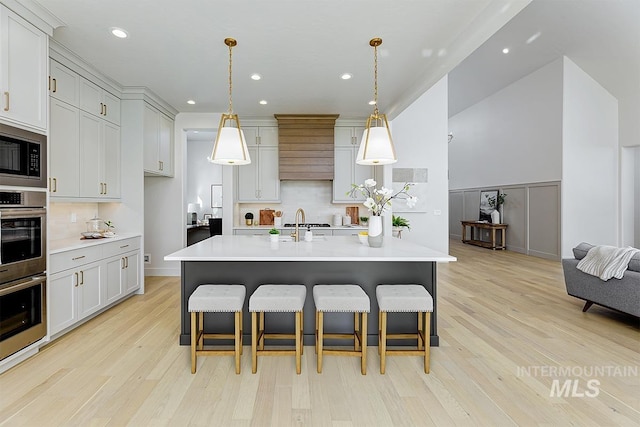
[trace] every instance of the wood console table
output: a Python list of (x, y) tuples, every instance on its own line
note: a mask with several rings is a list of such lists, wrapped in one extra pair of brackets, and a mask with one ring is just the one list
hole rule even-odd
[[(507, 224), (497, 224), (475, 221), (461, 221), (462, 227), (462, 242), (495, 250), (498, 249), (506, 249), (506, 230), (508, 226)], [(487, 242), (487, 241), (478, 240), (474, 238), (474, 234), (475, 228), (491, 230), (490, 236), (491, 240)], [(496, 240), (496, 232), (497, 230), (501, 231), (500, 245), (497, 245)], [(466, 239), (466, 227), (470, 227), (470, 239)]]

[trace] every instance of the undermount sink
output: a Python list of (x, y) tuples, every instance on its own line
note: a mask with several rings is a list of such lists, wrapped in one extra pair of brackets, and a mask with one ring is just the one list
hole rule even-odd
[[(280, 242), (294, 242), (293, 237), (286, 235), (284, 236), (280, 236), (278, 240)], [(327, 241), (326, 236), (313, 236), (312, 242), (315, 241)], [(304, 238), (301, 238), (299, 243), (305, 243)]]

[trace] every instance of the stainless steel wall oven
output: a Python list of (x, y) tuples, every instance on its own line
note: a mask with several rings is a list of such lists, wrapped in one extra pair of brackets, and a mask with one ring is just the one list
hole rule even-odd
[(0, 190), (0, 360), (39, 340), (46, 335), (46, 210), (46, 192)]

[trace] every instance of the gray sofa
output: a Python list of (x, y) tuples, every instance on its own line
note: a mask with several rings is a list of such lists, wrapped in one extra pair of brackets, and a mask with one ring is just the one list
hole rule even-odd
[(597, 277), (584, 273), (576, 268), (578, 263), (593, 245), (582, 243), (573, 249), (574, 258), (567, 258), (562, 260), (566, 288), (568, 294), (586, 301), (583, 312), (587, 311), (592, 304), (597, 304), (636, 316), (640, 317), (640, 254), (636, 254), (631, 260), (628, 267), (622, 279), (612, 279), (604, 281)]

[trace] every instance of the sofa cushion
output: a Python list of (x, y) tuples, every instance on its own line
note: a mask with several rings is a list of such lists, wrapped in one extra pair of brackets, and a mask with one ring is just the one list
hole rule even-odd
[[(573, 249), (573, 253), (576, 260), (580, 260), (584, 258), (589, 250), (595, 246), (585, 242), (582, 242)], [(636, 253), (629, 262), (628, 266), (628, 270), (631, 271), (640, 272), (640, 253)]]

